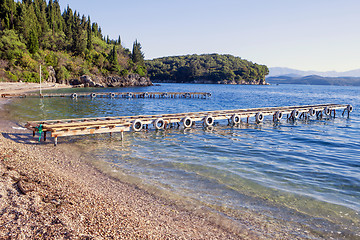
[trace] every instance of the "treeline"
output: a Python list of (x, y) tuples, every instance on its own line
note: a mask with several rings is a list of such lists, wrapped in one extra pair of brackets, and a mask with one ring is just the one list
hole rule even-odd
[(267, 66), (258, 64), (230, 55), (208, 54), (202, 55), (190, 55), (182, 56), (164, 57), (146, 61), (147, 70), (151, 80), (170, 81), (189, 83), (197, 82), (198, 83), (214, 83), (237, 84), (265, 84), (265, 77), (269, 72)]
[(107, 76), (111, 74), (126, 76), (131, 73), (137, 73), (142, 76), (146, 76), (146, 71), (143, 52), (141, 50), (141, 44), (136, 40), (133, 45), (132, 51), (122, 47), (120, 36), (115, 40), (103, 35), (100, 26), (90, 20), (90, 16), (86, 17), (68, 7), (61, 13), (59, 2), (51, 0), (48, 3), (44, 0), (24, 0), (20, 2), (12, 0), (0, 0), (0, 80), (9, 80), (16, 81), (21, 80), (34, 82), (38, 81), (39, 64), (46, 66), (43, 78), (47, 78), (49, 74), (48, 70), (50, 66), (55, 70), (57, 80), (61, 83), (68, 79), (78, 77), (85, 74)]

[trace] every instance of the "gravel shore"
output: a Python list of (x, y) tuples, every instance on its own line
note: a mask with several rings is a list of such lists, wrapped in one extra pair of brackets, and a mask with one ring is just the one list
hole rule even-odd
[[(235, 230), (222, 227), (203, 216), (181, 208), (170, 202), (150, 194), (130, 184), (123, 183), (100, 172), (81, 159), (79, 153), (70, 149), (65, 149), (60, 146), (54, 147), (52, 143), (46, 144), (37, 142), (29, 131), (25, 131), (11, 121), (5, 120), (4, 111), (0, 117), (0, 239), (131, 239), (240, 239), (248, 235)], [(40, 89), (38, 84), (16, 83), (0, 83), (0, 93), (21, 93)], [(60, 87), (53, 84), (49, 85), (44, 84), (42, 89), (50, 89)], [(0, 106), (4, 104), (9, 100), (0, 99)]]
[[(256, 222), (244, 224), (239, 224), (246, 221), (234, 221), (226, 217), (211, 215), (209, 211), (194, 208), (190, 209), (177, 204), (173, 201), (156, 196), (134, 185), (113, 178), (101, 172), (81, 158), (81, 153), (64, 144), (54, 147), (52, 143), (39, 142), (32, 137), (32, 133), (20, 128), (15, 123), (5, 119), (3, 110), (0, 117), (0, 239), (270, 239), (289, 239), (295, 236), (289, 236), (287, 232), (269, 224)], [(0, 113), (1, 107), (7, 100), (0, 99)]]
[[(27, 92), (40, 91), (40, 85), (37, 83), (31, 83), (11, 82), (0, 82), (0, 94), (18, 94)], [(67, 85), (52, 83), (48, 83), (44, 82), (46, 83), (42, 83), (41, 89), (44, 90), (54, 89), (65, 88), (71, 88), (71, 86)]]

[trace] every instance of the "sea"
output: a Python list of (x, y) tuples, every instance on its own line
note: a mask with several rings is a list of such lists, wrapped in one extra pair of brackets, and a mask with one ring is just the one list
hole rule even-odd
[(57, 92), (192, 92), (209, 92), (212, 96), (208, 98), (130, 98), (77, 98), (24, 98), (16, 99), (6, 106), (12, 113), (12, 117), (22, 126), (26, 121), (35, 120), (157, 114), (288, 106), (323, 104), (329, 103), (340, 104), (351, 104), (354, 110), (349, 117), (340, 110), (336, 111), (336, 117), (312, 118), (305, 120), (288, 121), (284, 118), (279, 122), (274, 123), (271, 117), (267, 116), (262, 124), (258, 124), (252, 119), (237, 126), (228, 125), (228, 121), (217, 121), (214, 127), (206, 128), (200, 123), (190, 129), (185, 129), (181, 126), (160, 131), (149, 129), (145, 131), (125, 133), (123, 141), (120, 134), (102, 134), (59, 138), (59, 145), (75, 145), (84, 151), (84, 158), (106, 173), (123, 181), (127, 181), (168, 197), (200, 206), (246, 225), (242, 217), (245, 213), (265, 219), (295, 226), (292, 234), (301, 238), (307, 238), (307, 233), (322, 239), (360, 239), (360, 87), (339, 86), (291, 85), (222, 85), (200, 84), (164, 84), (146, 87), (112, 88), (61, 89)]

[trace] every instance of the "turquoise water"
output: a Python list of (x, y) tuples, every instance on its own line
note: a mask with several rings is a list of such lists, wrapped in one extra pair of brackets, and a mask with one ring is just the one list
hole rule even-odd
[[(290, 122), (283, 120), (275, 125), (268, 116), (261, 125), (254, 124), (252, 118), (249, 124), (243, 124), (237, 127), (228, 126), (226, 121), (218, 122), (213, 129), (205, 129), (199, 124), (191, 129), (173, 129), (125, 134), (125, 140), (120, 142), (120, 135), (114, 134), (111, 138), (107, 134), (81, 137), (59, 138), (59, 144), (74, 144), (87, 149), (89, 157), (113, 174), (117, 173), (137, 179), (148, 185), (200, 203), (238, 220), (241, 211), (249, 211), (305, 228), (324, 237), (351, 239), (360, 239), (360, 115), (358, 110), (360, 106), (360, 87), (282, 85), (264, 86), (162, 84), (158, 86), (142, 88), (106, 89), (91, 89), (91, 91), (165, 91), (199, 91), (212, 93), (211, 99), (139, 99), (81, 98), (74, 100), (69, 98), (21, 99), (15, 100), (9, 107), (13, 109), (17, 120), (21, 122), (32, 120), (83, 117), (175, 113), (214, 110), (331, 103), (352, 105), (354, 109), (349, 118), (342, 116), (339, 110), (336, 118)], [(60, 91), (73, 92), (73, 88)]]

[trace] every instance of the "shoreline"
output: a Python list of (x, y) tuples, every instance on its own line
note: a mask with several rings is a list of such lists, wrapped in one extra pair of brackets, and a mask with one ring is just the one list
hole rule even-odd
[[(38, 83), (16, 82), (0, 82), (0, 94), (17, 94), (31, 92), (40, 91), (40, 86)], [(51, 83), (43, 82), (41, 88), (43, 90), (49, 90), (53, 89), (54, 90), (64, 88), (73, 88), (69, 85), (59, 84), (55, 83)]]
[[(18, 239), (31, 238), (66, 238), (103, 239), (107, 238), (124, 239), (138, 239), (142, 238), (155, 239), (243, 239), (244, 229), (241, 234), (236, 230), (230, 230), (208, 220), (200, 214), (193, 213), (181, 208), (174, 203), (162, 199), (143, 190), (134, 185), (124, 183), (99, 171), (81, 158), (81, 153), (70, 149), (66, 149), (62, 146), (54, 147), (52, 143), (40, 143), (28, 132), (12, 128), (17, 126), (13, 123), (2, 119), (0, 123), (1, 134), (0, 139), (0, 193), (2, 214), (0, 220), (0, 238), (14, 238)], [(247, 236), (256, 234), (245, 233)]]
[[(2, 117), (0, 121), (0, 174), (0, 208), (3, 212), (0, 219), (0, 238), (15, 238), (19, 239), (30, 238), (73, 238), (96, 239), (110, 238), (121, 239), (137, 239), (141, 238), (156, 239), (243, 239), (247, 238), (258, 239), (257, 233), (248, 233), (245, 229), (227, 229), (209, 220), (201, 214), (193, 213), (178, 206), (173, 202), (160, 198), (133, 185), (119, 181), (101, 172), (82, 159), (80, 152), (67, 149), (63, 146), (54, 147), (52, 143), (39, 143), (30, 132), (19, 129), (15, 122)], [(0, 83), (0, 93), (21, 93), (39, 90), (39, 85), (20, 83)], [(0, 111), (4, 116), (3, 105), (11, 101), (10, 99), (0, 99)], [(60, 87), (53, 84), (42, 89), (56, 89)]]
[[(0, 207), (3, 212), (0, 221), (0, 238), (63, 238), (98, 239), (110, 238), (121, 239), (267, 239), (301, 239), (300, 235), (293, 235), (283, 227), (245, 215), (240, 219), (235, 220), (215, 213), (203, 207), (184, 207), (175, 200), (160, 197), (133, 184), (116, 179), (109, 174), (100, 171), (82, 156), (81, 152), (67, 144), (60, 145), (55, 148), (51, 142), (39, 142), (33, 137), (31, 132), (20, 129), (15, 123), (0, 117), (0, 169), (2, 174), (0, 178)], [(6, 99), (0, 99), (0, 112), (4, 112), (1, 105), (12, 100)]]

